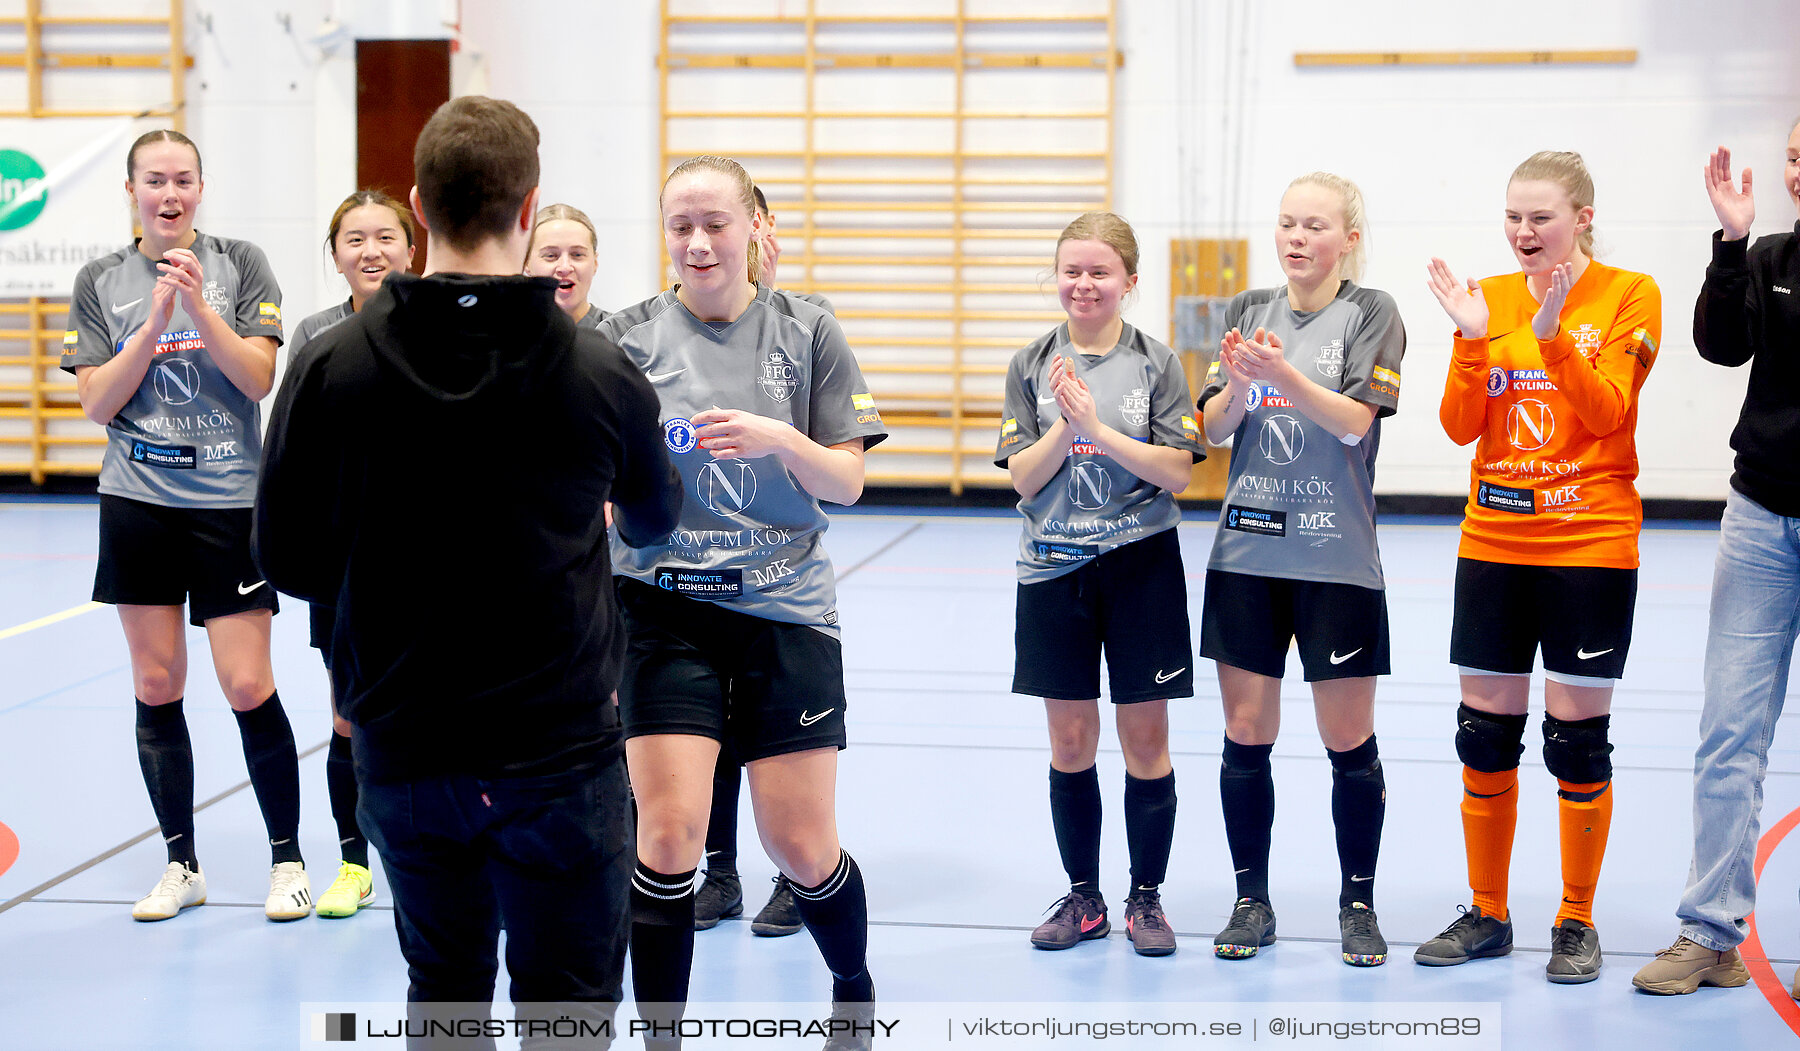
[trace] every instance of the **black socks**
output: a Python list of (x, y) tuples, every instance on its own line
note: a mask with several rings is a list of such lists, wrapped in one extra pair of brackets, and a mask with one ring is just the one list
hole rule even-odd
[(140, 766), (156, 819), (165, 841), (168, 862), (182, 862), (193, 871), (198, 869), (194, 840), (194, 767), (191, 741), (183, 713), (183, 701), (179, 699), (163, 705), (153, 706), (136, 701), (136, 736)]
[(326, 776), (331, 810), (340, 840), (340, 855), (343, 860), (366, 868), (369, 864), (369, 849), (367, 840), (363, 836), (356, 818), (358, 791), (354, 770), (350, 737), (334, 733), (330, 741), (326, 764)]
[(1275, 801), (1270, 758), (1273, 745), (1241, 745), (1226, 737), (1223, 745), (1220, 789), (1226, 835), (1235, 873), (1238, 897), (1269, 903), (1268, 866)]
[(711, 808), (705, 843), (706, 868), (709, 875), (736, 875), (738, 823), (741, 771), (735, 753), (728, 744), (722, 744), (714, 773)]
[(1096, 766), (1072, 774), (1051, 768), (1049, 775), (1051, 815), (1056, 839), (1063, 865), (1073, 887), (1098, 895), (1100, 842), (1102, 822), (1101, 798)]
[(1340, 908), (1355, 902), (1373, 906), (1373, 884), (1385, 812), (1385, 783), (1375, 736), (1371, 735), (1364, 743), (1346, 751), (1326, 751), (1332, 767), (1332, 810), (1341, 874)]
[(836, 869), (820, 885), (809, 887), (792, 884), (798, 910), (834, 979), (833, 1002), (868, 1002), (873, 1000), (874, 988), (867, 970), (867, 943), (868, 925), (866, 892), (859, 868), (847, 852), (842, 852)]
[(1139, 779), (1127, 774), (1125, 781), (1125, 819), (1133, 888), (1155, 888), (1164, 881), (1173, 839), (1177, 804), (1174, 772), (1160, 778)]
[(630, 948), (633, 985), (638, 1004), (676, 1004), (675, 1018), (680, 1018), (679, 1006), (687, 1001), (694, 945), (694, 870), (671, 874), (658, 873), (639, 860), (633, 875), (631, 895), (632, 925)]
[(297, 835), (299, 822), (299, 775), (296, 749), (290, 723), (281, 705), (278, 693), (272, 693), (261, 705), (248, 711), (235, 711), (250, 779), (269, 835), (273, 864), (302, 861)]

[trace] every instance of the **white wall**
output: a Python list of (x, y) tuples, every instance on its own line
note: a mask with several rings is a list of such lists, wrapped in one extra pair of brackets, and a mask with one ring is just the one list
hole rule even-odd
[[(1596, 224), (1605, 261), (1654, 275), (1665, 294), (1663, 354), (1645, 389), (1639, 437), (1645, 496), (1721, 498), (1732, 459), (1727, 441), (1742, 395), (1745, 374), (1700, 363), (1692, 348), (1689, 319), (1715, 225), (1699, 177), (1700, 163), (1715, 144), (1727, 144), (1759, 173), (1757, 235), (1788, 229), (1796, 216), (1779, 183), (1784, 132), (1800, 108), (1800, 5), (1788, 0), (1747, 0), (1709, 6), (1666, 0), (1593, 0), (1558, 9), (1556, 18), (1526, 17), (1518, 7), (1323, 0), (1118, 0), (1122, 48), (1116, 202), (1144, 240), (1142, 291), (1132, 319), (1151, 332), (1167, 334), (1167, 279), (1158, 266), (1171, 236), (1249, 236), (1253, 286), (1280, 280), (1268, 243), (1279, 193), (1293, 175), (1322, 167), (1360, 182), (1370, 205), (1372, 260), (1365, 282), (1397, 297), (1411, 336), (1401, 412), (1386, 425), (1378, 487), (1385, 492), (1454, 494), (1466, 489), (1468, 453), (1445, 440), (1435, 418), (1452, 328), (1423, 288), (1423, 263), (1434, 253), (1476, 277), (1511, 268), (1499, 221), (1506, 174), (1538, 148), (1576, 149), (1585, 155), (1598, 183)], [(632, 303), (655, 291), (658, 4), (653, 0), (569, 4), (532, 0), (464, 0), (457, 16), (438, 3), (373, 6), (333, 0), (298, 0), (280, 5), (210, 5), (189, 15), (195, 67), (189, 129), (206, 153), (204, 228), (262, 243), (283, 279), (291, 322), (345, 294), (318, 246), (331, 207), (352, 188), (354, 83), (348, 43), (328, 57), (307, 40), (329, 13), (379, 35), (425, 34), (460, 16), (459, 82), (520, 103), (543, 129), (544, 199), (574, 202), (595, 218), (604, 246), (593, 298), (606, 306)], [(1296, 69), (1294, 51), (1500, 49), (1638, 48), (1635, 66)]]

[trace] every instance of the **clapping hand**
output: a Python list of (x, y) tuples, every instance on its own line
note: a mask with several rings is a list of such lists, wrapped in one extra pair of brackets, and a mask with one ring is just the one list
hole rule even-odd
[(1428, 265), (1428, 287), (1465, 339), (1482, 339), (1486, 337), (1490, 314), (1483, 292), (1478, 282), (1471, 278), (1465, 283), (1457, 278), (1444, 260), (1434, 257)]

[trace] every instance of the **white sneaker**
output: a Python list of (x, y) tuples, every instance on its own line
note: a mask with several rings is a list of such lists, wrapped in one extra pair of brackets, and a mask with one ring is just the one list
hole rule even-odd
[(156, 921), (171, 918), (187, 907), (204, 904), (206, 900), (206, 885), (202, 873), (197, 869), (190, 870), (182, 862), (170, 862), (153, 890), (134, 905), (132, 912), (133, 918), (140, 921)]
[(265, 904), (265, 914), (270, 920), (281, 921), (297, 920), (308, 916), (312, 910), (312, 900), (309, 879), (301, 862), (283, 862), (273, 866), (270, 879), (270, 891)]

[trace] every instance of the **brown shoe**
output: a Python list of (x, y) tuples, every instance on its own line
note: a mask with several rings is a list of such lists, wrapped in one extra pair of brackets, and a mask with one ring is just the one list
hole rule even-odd
[(1633, 986), (1650, 993), (1667, 995), (1693, 993), (1699, 986), (1737, 987), (1745, 985), (1751, 977), (1736, 948), (1722, 952), (1711, 950), (1683, 936), (1668, 948), (1659, 952), (1655, 959), (1638, 971), (1633, 980)]

